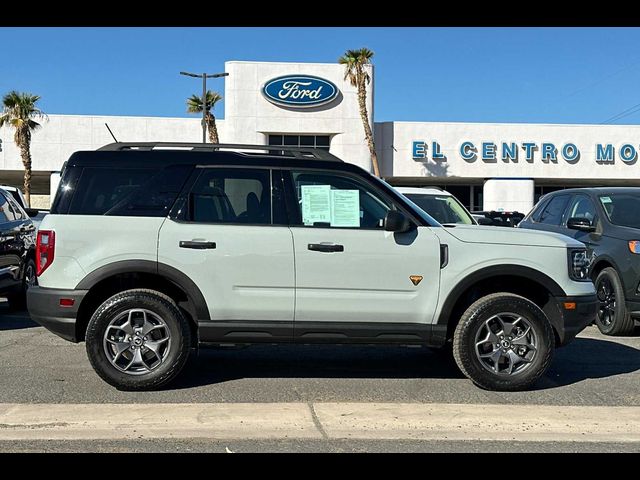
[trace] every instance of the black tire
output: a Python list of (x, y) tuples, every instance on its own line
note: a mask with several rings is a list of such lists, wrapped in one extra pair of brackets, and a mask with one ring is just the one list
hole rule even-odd
[[(86, 333), (86, 348), (89, 360), (96, 373), (105, 381), (120, 390), (132, 391), (137, 390), (152, 390), (157, 389), (167, 384), (177, 376), (184, 366), (189, 356), (191, 341), (191, 333), (188, 321), (176, 304), (171, 298), (157, 291), (144, 289), (134, 289), (121, 292), (111, 297), (101, 304), (90, 319)], [(162, 318), (168, 329), (171, 338), (165, 358), (157, 367), (146, 373), (135, 375), (118, 370), (110, 361), (103, 345), (105, 332), (111, 321), (130, 309), (145, 309)]]
[(594, 282), (599, 302), (598, 310), (595, 323), (601, 332), (606, 335), (627, 335), (632, 334), (635, 326), (634, 321), (626, 307), (624, 290), (619, 276), (616, 270), (610, 266), (602, 270), (597, 276)]
[(26, 293), (29, 288), (34, 285), (37, 285), (36, 270), (36, 265), (33, 259), (29, 258), (25, 263), (23, 270), (23, 274), (20, 289), (17, 293), (12, 294), (7, 297), (10, 309), (15, 310), (22, 310), (26, 309)]
[[(555, 337), (551, 326), (546, 316), (538, 306), (525, 298), (514, 294), (503, 292), (488, 295), (474, 302), (464, 313), (455, 330), (453, 342), (453, 351), (455, 360), (461, 371), (477, 385), (488, 390), (505, 391), (514, 391), (526, 389), (536, 382), (546, 371), (551, 363), (555, 346)], [(491, 371), (481, 360), (476, 352), (476, 336), (482, 333), (481, 329), (486, 328), (485, 322), (500, 313), (511, 314), (522, 317), (530, 325), (532, 332), (536, 339), (535, 353), (532, 349), (529, 362), (521, 364), (521, 370), (510, 373), (498, 373)]]

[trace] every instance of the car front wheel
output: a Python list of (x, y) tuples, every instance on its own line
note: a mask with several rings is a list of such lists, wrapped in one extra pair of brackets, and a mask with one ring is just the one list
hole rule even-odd
[(480, 387), (491, 390), (513, 391), (526, 389), (538, 380), (547, 370), (551, 362), (555, 344), (555, 340), (552, 328), (546, 316), (538, 306), (523, 297), (508, 293), (497, 293), (488, 295), (476, 301), (466, 310), (457, 326), (454, 334), (453, 349), (455, 359), (458, 366), (464, 374)]
[(601, 332), (606, 335), (627, 335), (633, 332), (634, 328), (634, 320), (626, 309), (624, 290), (618, 274), (615, 269), (611, 267), (606, 267), (597, 276), (595, 282), (595, 286), (599, 303), (596, 319), (596, 324)]
[(121, 390), (150, 390), (159, 388), (173, 380), (185, 365), (190, 351), (191, 339), (188, 321), (176, 304), (171, 298), (157, 291), (142, 289), (126, 290), (113, 296), (99, 306), (90, 320), (86, 334), (86, 350), (93, 368), (103, 380)]

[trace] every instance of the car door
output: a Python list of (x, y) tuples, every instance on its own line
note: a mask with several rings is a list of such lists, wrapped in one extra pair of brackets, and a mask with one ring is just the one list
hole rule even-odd
[(383, 222), (388, 210), (397, 208), (379, 187), (354, 174), (329, 170), (301, 169), (285, 173), (285, 182), (288, 194), (294, 243), (296, 282), (295, 336), (303, 339), (332, 332), (335, 338), (364, 335), (367, 328), (371, 335), (382, 340), (385, 324), (393, 326), (406, 325), (410, 328), (431, 323), (438, 297), (440, 272), (440, 246), (438, 238), (429, 228), (419, 227), (405, 233), (388, 232), (383, 229)]
[(159, 232), (158, 263), (176, 268), (189, 277), (201, 291), (205, 299), (211, 321), (200, 321), (200, 340), (205, 341), (241, 341), (246, 338), (270, 340), (277, 336), (279, 341), (291, 339), (294, 310), (294, 274), (292, 234), (286, 224), (286, 218), (280, 192), (272, 188), (271, 170), (267, 168), (239, 168), (209, 166), (196, 169), (182, 200), (183, 204), (177, 217), (166, 219)]

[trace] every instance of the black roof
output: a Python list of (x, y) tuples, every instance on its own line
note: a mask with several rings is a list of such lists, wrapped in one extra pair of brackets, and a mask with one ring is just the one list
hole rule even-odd
[(555, 191), (545, 194), (545, 197), (564, 193), (566, 194), (583, 193), (587, 194), (600, 195), (608, 193), (640, 193), (640, 187), (617, 187), (605, 186), (603, 187), (589, 187), (569, 188)]
[[(162, 167), (170, 165), (193, 165), (206, 166), (213, 165), (244, 166), (258, 166), (278, 168), (316, 168), (342, 170), (361, 174), (366, 171), (356, 165), (344, 162), (326, 151), (312, 148), (299, 148), (245, 145), (161, 143), (156, 142), (147, 144), (111, 144), (94, 151), (80, 151), (73, 153), (66, 163), (66, 167), (79, 166), (94, 166), (113, 167), (117, 163), (119, 168), (133, 168), (151, 165)], [(238, 151), (230, 149), (239, 149), (248, 151)]]

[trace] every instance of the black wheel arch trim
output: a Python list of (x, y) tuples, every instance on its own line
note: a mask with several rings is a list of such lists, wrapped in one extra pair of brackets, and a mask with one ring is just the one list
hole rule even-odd
[[(610, 256), (606, 254), (602, 254), (597, 256), (590, 270), (593, 271), (595, 267), (603, 263), (609, 264), (617, 272), (619, 277), (622, 284), (623, 289), (626, 293), (626, 286), (623, 277), (624, 276), (620, 274), (621, 270), (618, 265), (616, 261)], [(596, 278), (593, 278), (594, 283)]]
[(555, 297), (563, 297), (567, 296), (564, 290), (551, 278), (545, 274), (532, 268), (520, 265), (498, 265), (482, 268), (468, 275), (457, 284), (449, 293), (444, 303), (437, 321), (438, 325), (448, 324), (452, 312), (456, 304), (464, 292), (473, 285), (483, 280), (489, 279), (493, 277), (508, 276), (517, 276), (537, 283), (544, 287)]
[(146, 273), (155, 274), (163, 277), (185, 292), (188, 299), (193, 305), (198, 318), (195, 320), (210, 320), (209, 311), (204, 296), (192, 279), (178, 269), (162, 263), (145, 260), (121, 260), (98, 268), (90, 273), (76, 285), (75, 290), (89, 290), (95, 285), (101, 281), (118, 274), (127, 273)]

